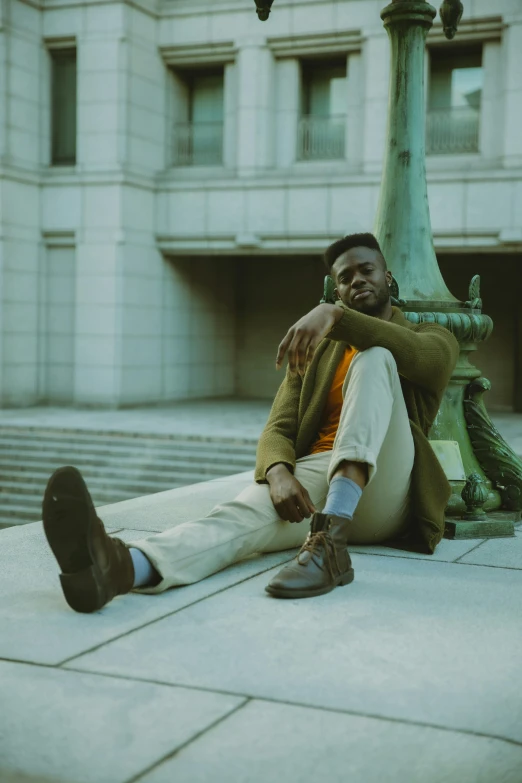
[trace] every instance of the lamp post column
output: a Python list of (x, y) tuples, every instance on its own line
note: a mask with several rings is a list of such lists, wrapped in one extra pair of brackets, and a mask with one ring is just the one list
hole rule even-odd
[[(380, 13), (391, 42), (391, 63), (387, 137), (383, 176), (375, 231), (392, 272), (400, 286), (400, 295), (406, 318), (415, 323), (426, 322), (437, 323), (449, 329), (460, 342), (460, 357), (430, 433), (430, 439), (443, 463), (450, 464), (452, 442), (458, 444), (463, 475), (450, 474), (453, 492), (446, 510), (448, 535), (458, 537), (513, 534), (513, 515), (508, 513), (491, 515), (499, 510), (520, 507), (521, 467), (514, 454), (506, 455), (509, 448), (494, 429), (484, 408), (482, 394), (490, 384), (469, 361), (469, 354), (477, 349), (477, 343), (488, 338), (493, 327), (491, 319), (482, 313), (478, 277), (473, 279), (468, 302), (458, 301), (448, 289), (440, 272), (433, 245), (425, 168), (425, 40), (436, 14), (435, 8), (422, 0), (394, 0)], [(462, 490), (471, 491), (470, 477), (481, 486), (482, 507), (473, 520), (467, 512)], [(442, 10), (447, 35), (453, 37), (460, 5), (454, 0), (446, 0)]]
[[(453, 492), (446, 510), (446, 530), (450, 537), (479, 537), (514, 534), (514, 519), (519, 519), (522, 506), (522, 462), (504, 441), (489, 419), (482, 397), (491, 384), (469, 360), (469, 354), (477, 349), (477, 343), (488, 338), (493, 328), (492, 319), (482, 313), (478, 275), (471, 280), (468, 302), (461, 302), (450, 293), (440, 272), (433, 245), (427, 190), (425, 163), (425, 101), (424, 97), (425, 41), (436, 14), (435, 8), (423, 0), (394, 0), (380, 13), (391, 42), (391, 66), (386, 147), (383, 176), (375, 232), (391, 270), (401, 288), (395, 294), (409, 321), (415, 323), (437, 323), (453, 333), (460, 344), (460, 357), (429, 435), (438, 456), (447, 469), (454, 454), (458, 469), (449, 476)], [(454, 38), (463, 10), (461, 0), (443, 0), (440, 11), (446, 38)], [(259, 18), (268, 19), (273, 0), (255, 0)], [(326, 279), (324, 302), (329, 300), (332, 280)]]
[(387, 138), (383, 175), (375, 229), (385, 256), (400, 287), (400, 295), (415, 309), (429, 302), (430, 308), (435, 305), (458, 305), (457, 301), (448, 290), (440, 272), (433, 247), (425, 168), (425, 103), (424, 96), (425, 40), (437, 11), (426, 1), (395, 0), (380, 13), (391, 43), (391, 64)]

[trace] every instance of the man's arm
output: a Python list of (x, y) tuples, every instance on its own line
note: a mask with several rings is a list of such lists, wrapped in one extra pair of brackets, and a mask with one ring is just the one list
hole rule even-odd
[(445, 328), (436, 324), (423, 324), (421, 329), (417, 331), (351, 310), (343, 308), (343, 315), (327, 335), (328, 339), (346, 341), (359, 351), (376, 346), (387, 348), (395, 358), (399, 374), (411, 382), (434, 392), (442, 391), (448, 384), (459, 354), (459, 346), (455, 337)]
[(391, 351), (396, 361), (399, 373), (408, 380), (434, 393), (440, 392), (447, 386), (458, 357), (459, 347), (456, 338), (446, 329), (436, 324), (422, 324), (420, 329), (415, 330), (346, 308), (328, 304), (320, 304), (292, 326), (280, 345), (275, 366), (280, 366), (287, 351), (289, 368), (303, 375), (310, 362), (315, 350), (323, 338), (345, 342), (360, 351), (376, 346), (384, 347)]

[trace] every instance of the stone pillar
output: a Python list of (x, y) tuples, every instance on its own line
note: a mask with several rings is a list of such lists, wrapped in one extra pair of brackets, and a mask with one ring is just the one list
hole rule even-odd
[(351, 165), (360, 165), (363, 155), (363, 135), (362, 131), (363, 115), (363, 97), (361, 93), (361, 87), (363, 72), (362, 56), (358, 52), (349, 54), (347, 61), (347, 110), (345, 156)]
[(237, 164), (237, 124), (236, 120), (237, 104), (237, 67), (235, 63), (227, 63), (224, 69), (224, 125), (223, 132), (224, 138), (223, 161), (225, 167), (230, 168), (235, 168)]
[(89, 7), (90, 21), (87, 35), (79, 41), (78, 91), (79, 99), (79, 167), (89, 175), (83, 188), (77, 233), (77, 264), (74, 399), (76, 403), (109, 406), (154, 402), (162, 397), (162, 306), (163, 260), (155, 244), (155, 199), (153, 174), (165, 166), (165, 129), (173, 118), (167, 118), (167, 74), (157, 47), (155, 20), (136, 8), (101, 6)]
[(274, 148), (272, 131), (274, 118), (272, 107), (274, 61), (271, 52), (256, 39), (244, 43), (238, 54), (238, 86), (237, 119), (238, 127), (237, 163), (239, 176), (248, 176), (260, 169), (272, 166), (274, 161)]
[(483, 157), (490, 159), (500, 156), (502, 147), (502, 132), (497, 119), (502, 115), (503, 96), (502, 91), (502, 73), (501, 44), (496, 42), (485, 42), (483, 49), (483, 65), (484, 79), (480, 115), (480, 151)]
[(522, 118), (522, 84), (520, 76), (522, 72), (522, 14), (518, 13), (508, 20), (504, 38), (505, 56), (504, 64), (505, 86), (504, 98), (505, 102), (504, 125), (504, 158), (503, 162), (506, 167), (522, 166), (522, 134), (521, 130)]
[(1, 65), (0, 72), (0, 160), (4, 161), (6, 156), (8, 136), (7, 131), (7, 111), (8, 89), (8, 78), (9, 68), (7, 67), (8, 61), (7, 50), (8, 52), (7, 40), (6, 21), (4, 17), (6, 7), (3, 3), (0, 7), (0, 61)]
[(40, 31), (41, 17), (40, 8), (3, 2), (0, 8), (0, 161), (3, 167), (0, 186), (0, 404), (20, 406), (34, 404), (38, 398), (38, 289), (40, 225), (41, 210), (39, 180), (40, 171), (39, 130), (41, 94), (39, 78), (42, 43)]
[(275, 69), (276, 75), (276, 128), (275, 137), (277, 168), (284, 168), (290, 166), (297, 160), (297, 139), (300, 110), (300, 74), (299, 61), (295, 59), (283, 59), (277, 62)]
[(389, 64), (389, 44), (385, 32), (380, 28), (368, 31), (363, 51), (363, 71), (362, 78), (364, 87), (363, 122), (363, 164), (365, 173), (381, 173), (384, 155), (386, 133), (388, 98)]
[(189, 93), (187, 85), (185, 81), (179, 77), (178, 73), (173, 69), (169, 69), (167, 76), (168, 82), (167, 127), (166, 143), (167, 141), (166, 160), (167, 166), (177, 163), (178, 159), (177, 155), (179, 142), (178, 139), (179, 125), (188, 122), (189, 112)]

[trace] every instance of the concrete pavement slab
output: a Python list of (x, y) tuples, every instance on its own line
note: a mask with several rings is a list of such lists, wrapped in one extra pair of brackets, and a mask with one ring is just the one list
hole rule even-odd
[(519, 676), (522, 633), (519, 617), (522, 574), (517, 571), (385, 557), (354, 556), (356, 582), (313, 600), (280, 600), (268, 598), (264, 590), (268, 575), (264, 574), (146, 628), (132, 633), (68, 664), (77, 669), (125, 675), (309, 705), (338, 709), (481, 733), (522, 742), (522, 683)]
[(350, 545), (349, 549), (351, 553), (356, 553), (403, 558), (419, 559), (431, 561), (453, 562), (472, 550), (484, 539), (451, 540), (447, 539), (443, 539), (436, 548), (435, 553), (431, 555), (408, 551), (385, 546), (368, 546)]
[(140, 783), (210, 783), (220, 780), (229, 783), (265, 783), (278, 780), (293, 783), (315, 780), (333, 783), (491, 783), (521, 783), (522, 747), (501, 741), (467, 734), (288, 705), (251, 701), (141, 779)]
[(236, 475), (141, 497), (99, 508), (98, 513), (105, 523), (115, 527), (135, 528), (139, 530), (162, 531), (191, 520), (206, 516), (215, 505), (231, 500), (253, 481), (253, 470)]
[(33, 781), (64, 781), (78, 783), (121, 783), (145, 770), (243, 703), (241, 698), (110, 678), (0, 661), (0, 704), (10, 706), (0, 711), (0, 781), (17, 772)]
[[(159, 618), (275, 566), (292, 557), (292, 551), (250, 558), (199, 583), (151, 597), (135, 593), (117, 598), (108, 607), (89, 615), (76, 614), (66, 604), (58, 579), (58, 566), (45, 540), (41, 522), (2, 531), (0, 553), (0, 658), (47, 664), (56, 664)], [(125, 530), (117, 534), (128, 542), (148, 535), (148, 531)]]
[(504, 568), (522, 569), (522, 530), (518, 529), (514, 538), (494, 539), (487, 540), (462, 558), (460, 562), (465, 563), (492, 566)]

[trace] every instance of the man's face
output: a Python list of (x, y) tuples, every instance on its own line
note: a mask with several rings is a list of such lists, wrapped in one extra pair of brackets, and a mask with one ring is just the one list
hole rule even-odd
[(379, 315), (390, 299), (389, 285), (393, 279), (390, 271), (385, 271), (383, 258), (378, 251), (364, 247), (356, 247), (347, 251), (336, 260), (332, 267), (332, 275), (336, 283), (338, 296), (347, 307), (368, 315)]

